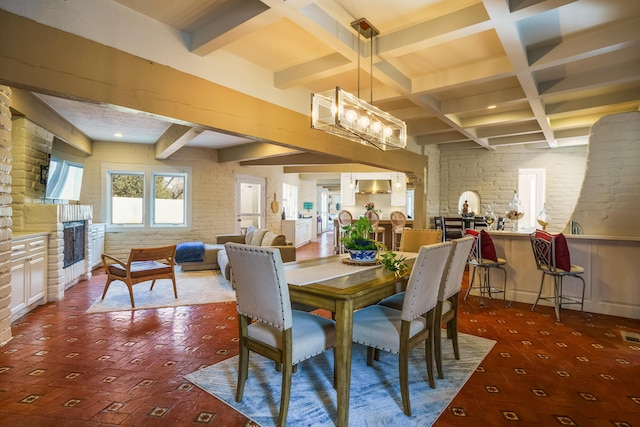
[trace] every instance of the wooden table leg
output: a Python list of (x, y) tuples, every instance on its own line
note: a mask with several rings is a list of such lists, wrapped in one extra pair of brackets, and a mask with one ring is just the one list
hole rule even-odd
[(336, 306), (336, 350), (335, 354), (336, 360), (337, 395), (337, 416), (336, 425), (342, 427), (348, 426), (349, 417), (350, 389), (350, 381), (352, 350), (353, 312), (353, 302), (350, 300), (338, 300)]

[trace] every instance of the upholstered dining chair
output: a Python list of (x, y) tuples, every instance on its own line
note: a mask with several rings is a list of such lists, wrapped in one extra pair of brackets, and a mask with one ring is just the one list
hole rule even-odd
[[(569, 251), (565, 236), (561, 233), (557, 235), (553, 235), (543, 230), (537, 230), (529, 236), (538, 271), (542, 271), (542, 278), (537, 298), (530, 311), (534, 311), (540, 299), (553, 302), (557, 321), (560, 322), (560, 311), (562, 305), (571, 304), (579, 304), (582, 312), (584, 305), (585, 281), (582, 275), (584, 272), (584, 268), (577, 265), (571, 264)], [(579, 279), (582, 283), (581, 296), (579, 299), (575, 297), (569, 297), (563, 294), (563, 277), (573, 277)], [(551, 296), (542, 296), (545, 278), (549, 276), (553, 278), (553, 292)]]
[(428, 229), (405, 229), (402, 235), (399, 248), (400, 251), (409, 252), (418, 252), (421, 246), (434, 244), (442, 241), (442, 230)]
[(393, 211), (390, 215), (391, 228), (392, 238), (392, 242), (391, 249), (394, 251), (399, 250), (401, 238), (406, 226), (406, 217), (403, 212), (397, 211)]
[(372, 227), (373, 231), (373, 239), (377, 241), (379, 240), (380, 236), (383, 243), (385, 240), (385, 229), (386, 228), (379, 226), (380, 217), (375, 211), (371, 210), (367, 210), (364, 215), (369, 221)]
[(409, 277), (402, 310), (397, 310), (380, 305), (368, 306), (354, 313), (353, 322), (353, 341), (367, 346), (367, 365), (373, 365), (374, 350), (378, 349), (397, 354), (399, 359), (399, 372), (401, 396), (405, 415), (411, 416), (408, 376), (409, 354), (416, 346), (425, 343), (425, 362), (427, 367), (428, 379), (431, 388), (435, 388), (435, 381), (433, 373), (433, 342), (432, 338), (435, 312), (440, 282), (452, 247), (450, 242), (441, 243), (421, 247)]
[[(477, 289), (480, 293), (480, 305), (484, 307), (484, 296), (486, 293), (491, 300), (494, 294), (502, 293), (503, 298), (506, 302), (506, 294), (507, 272), (504, 266), (508, 263), (505, 259), (498, 257), (490, 234), (484, 230), (479, 231), (468, 229), (464, 233), (472, 236), (475, 240), (470, 253), (468, 263), (472, 268), (469, 274), (471, 278), (470, 283), (464, 298), (466, 300), (472, 289)], [(504, 280), (502, 288), (494, 287), (491, 283), (491, 270), (499, 270), (503, 272)], [(474, 286), (477, 274), (478, 278), (478, 284)]]
[(345, 249), (344, 246), (340, 240), (340, 238), (344, 237), (344, 232), (343, 227), (349, 225), (353, 222), (353, 218), (351, 213), (346, 210), (342, 210), (338, 212), (337, 218), (339, 227), (338, 234), (336, 253), (345, 253)]
[[(442, 366), (441, 334), (442, 330), (441, 325), (446, 325), (447, 336), (452, 342), (455, 360), (460, 360), (457, 329), (458, 299), (467, 262), (474, 240), (470, 235), (466, 237), (452, 240), (452, 246), (449, 258), (443, 275), (438, 294), (438, 302), (436, 307), (435, 320), (440, 319), (440, 324), (435, 323), (433, 336), (436, 365), (439, 378), (444, 378)], [(405, 293), (401, 292), (384, 299), (377, 304), (401, 310), (404, 300)]]
[(278, 249), (226, 242), (225, 248), (231, 264), (236, 290), (236, 296), (239, 325), (239, 362), (236, 401), (242, 401), (245, 384), (248, 374), (249, 352), (253, 351), (276, 362), (276, 366), (282, 368), (282, 380), (278, 426), (285, 426), (290, 398), (292, 375), (294, 365), (335, 346), (336, 334), (334, 321), (309, 313), (292, 309), (281, 256)]

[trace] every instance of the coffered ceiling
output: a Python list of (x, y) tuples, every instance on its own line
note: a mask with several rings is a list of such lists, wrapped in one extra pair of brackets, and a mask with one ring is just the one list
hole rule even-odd
[[(177, 30), (183, 35), (184, 51), (200, 58), (222, 52), (250, 63), (271, 74), (273, 87), (285, 93), (290, 90), (320, 92), (339, 86), (407, 122), (409, 133), (419, 145), (439, 144), (457, 148), (479, 148), (494, 149), (504, 145), (529, 144), (531, 148), (546, 148), (586, 143), (591, 125), (604, 115), (638, 110), (640, 106), (640, 0), (285, 0), (190, 0), (154, 2), (143, 0), (109, 0), (120, 5), (121, 13), (145, 17)], [(360, 39), (349, 23), (364, 17), (381, 32), (374, 40), (372, 58), (368, 39)], [(98, 128), (92, 128), (91, 117), (68, 118), (91, 138)], [(187, 145), (212, 146), (215, 133), (204, 132)], [(50, 98), (49, 103), (63, 115), (74, 109)], [(161, 121), (149, 127), (150, 140), (163, 132)], [(106, 129), (102, 120), (104, 134), (97, 139), (108, 140), (111, 130)], [(243, 143), (248, 140), (231, 140), (230, 144)]]

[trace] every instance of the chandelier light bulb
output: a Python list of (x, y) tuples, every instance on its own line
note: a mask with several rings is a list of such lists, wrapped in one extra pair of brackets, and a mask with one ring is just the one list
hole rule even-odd
[(371, 130), (377, 133), (378, 133), (382, 130), (382, 126), (380, 122), (376, 121), (377, 122), (372, 123), (371, 128)]
[(384, 128), (383, 135), (386, 137), (390, 137), (393, 133), (393, 129), (387, 126)]
[(358, 120), (358, 124), (363, 128), (364, 128), (368, 127), (370, 121), (368, 116), (361, 116)]
[(345, 115), (345, 119), (349, 122), (351, 123), (354, 122), (357, 118), (357, 114), (354, 110), (350, 109), (349, 111), (348, 109)]

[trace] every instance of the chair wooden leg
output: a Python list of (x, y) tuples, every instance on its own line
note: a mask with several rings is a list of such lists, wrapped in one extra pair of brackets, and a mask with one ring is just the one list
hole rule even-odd
[(426, 354), (425, 360), (427, 368), (429, 384), (431, 388), (435, 388), (435, 381), (433, 367), (433, 357), (434, 359), (433, 350), (433, 337), (430, 333), (430, 335), (425, 341), (425, 356)]
[(457, 314), (456, 313), (456, 317), (455, 317), (449, 321), (447, 328), (447, 329), (452, 331), (450, 333), (452, 341), (455, 359), (460, 361), (460, 358), (458, 340), (457, 316)]
[(285, 427), (288, 413), (292, 380), (292, 370), (293, 368), (289, 360), (288, 362), (283, 363), (284, 366), (282, 372), (282, 381), (280, 409), (277, 425), (280, 427)]
[(172, 278), (174, 293), (174, 295), (176, 299), (178, 298), (177, 291), (176, 282), (175, 278)]
[(248, 374), (248, 368), (249, 350), (243, 342), (243, 338), (240, 338), (239, 360), (238, 373), (238, 378), (236, 394), (235, 400), (239, 403), (243, 398), (244, 388), (245, 384)]
[(367, 366), (372, 366), (373, 364), (374, 355), (375, 349), (372, 347), (367, 347), (367, 361), (366, 359)]
[[(434, 340), (434, 349), (436, 365), (438, 376), (440, 379), (444, 378), (442, 366), (442, 353), (441, 344), (442, 332), (442, 328), (440, 324), (439, 324), (434, 327), (433, 342)], [(448, 325), (447, 328), (448, 331)]]
[(379, 361), (380, 360), (380, 356), (381, 352), (380, 349), (375, 349), (374, 354), (374, 359), (375, 361)]
[(105, 285), (104, 290), (102, 295), (102, 299), (104, 299), (108, 289), (112, 281), (113, 280), (108, 279)]
[(132, 308), (135, 308), (134, 298), (132, 290), (132, 285), (127, 284), (128, 289), (132, 306)]
[(411, 416), (411, 408), (409, 392), (408, 377), (408, 346), (405, 346), (403, 350), (402, 348), (399, 355), (399, 374), (400, 380), (401, 396), (403, 404), (403, 410), (405, 415)]

